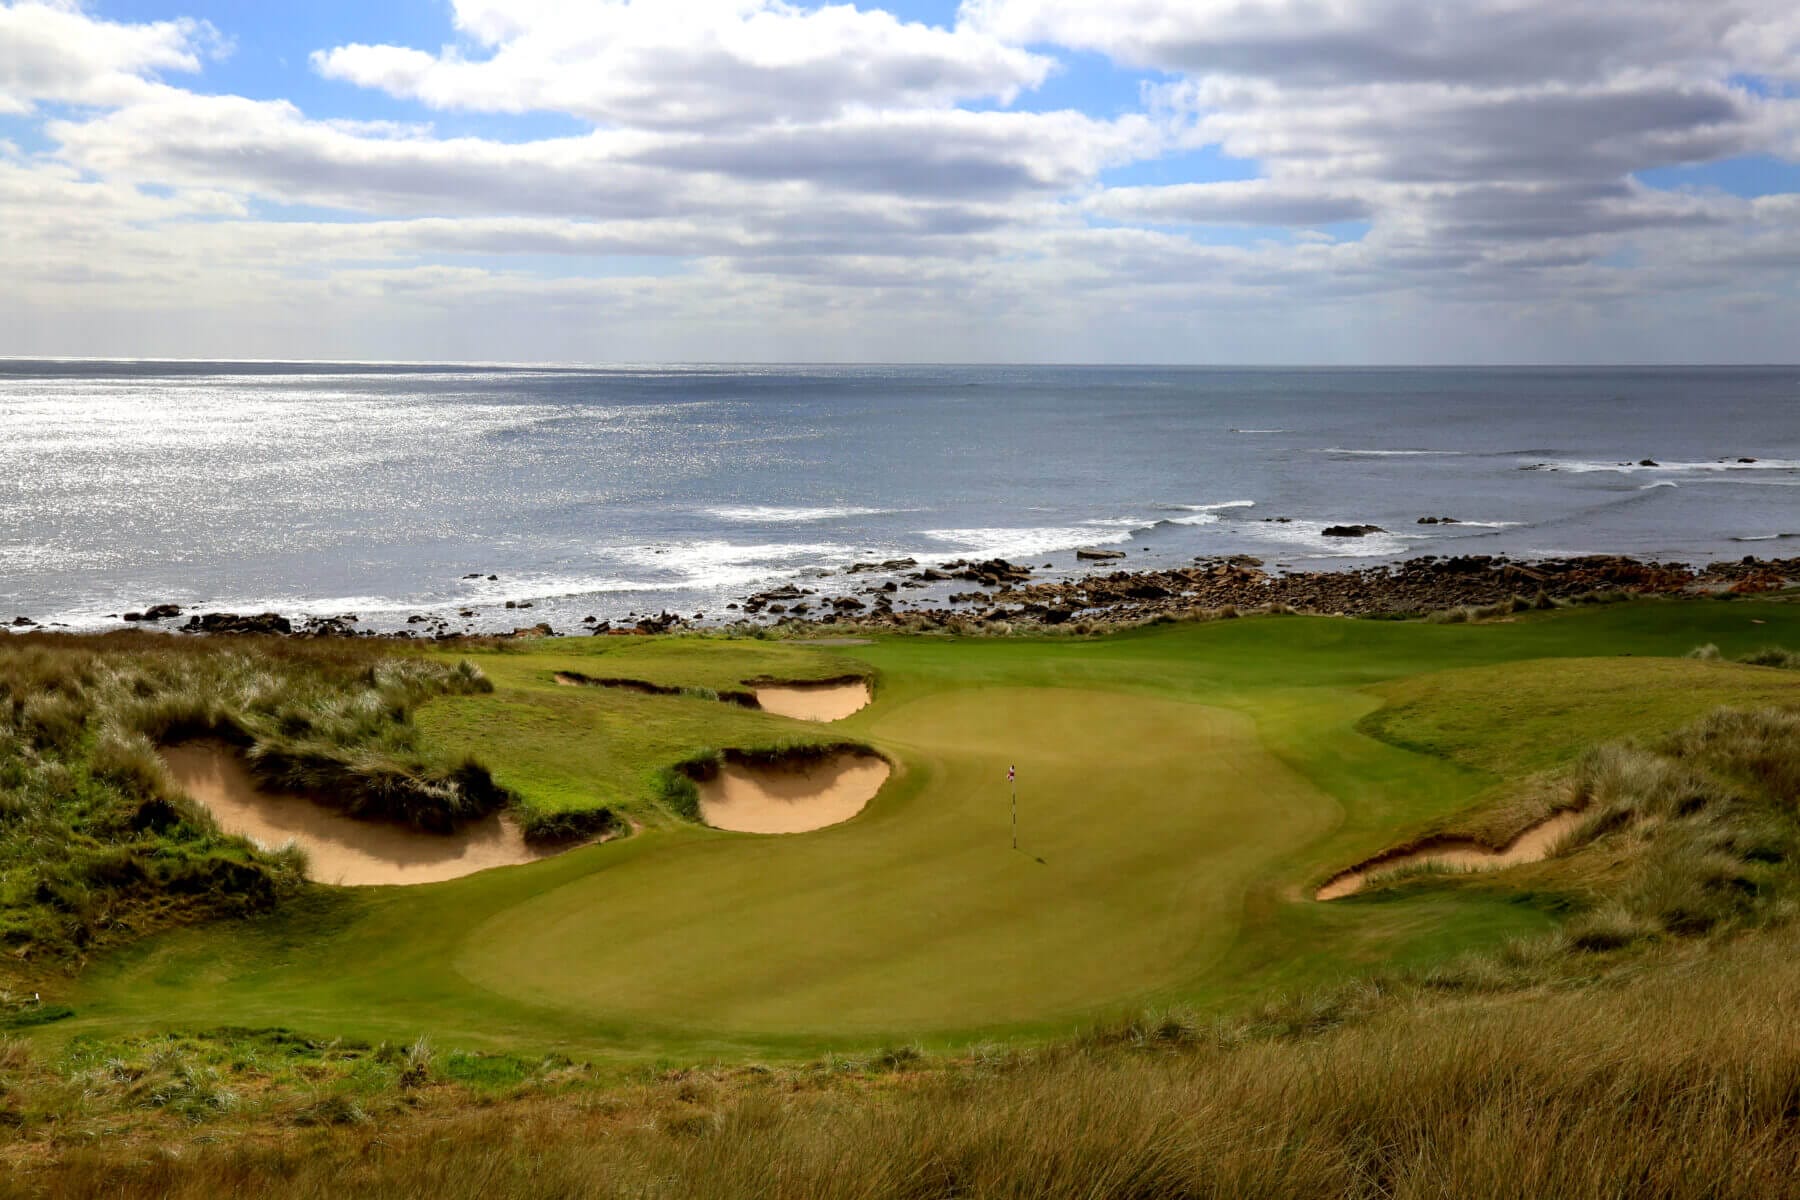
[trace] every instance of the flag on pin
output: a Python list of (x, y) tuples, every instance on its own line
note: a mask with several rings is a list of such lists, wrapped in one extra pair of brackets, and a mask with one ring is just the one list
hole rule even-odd
[(1015, 766), (1009, 765), (1007, 777), (1009, 782), (1014, 782), (1016, 777), (1015, 770)]

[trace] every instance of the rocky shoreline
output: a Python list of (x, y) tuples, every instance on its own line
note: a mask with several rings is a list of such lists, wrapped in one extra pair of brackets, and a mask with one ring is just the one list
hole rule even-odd
[[(573, 630), (556, 630), (546, 621), (490, 634), (452, 628), (448, 617), (414, 614), (404, 630), (378, 631), (361, 626), (355, 614), (291, 619), (281, 614), (185, 613), (178, 604), (157, 604), (122, 615), (129, 625), (205, 635), (256, 634), (301, 637), (365, 637), (441, 641), (470, 637), (627, 636), (695, 629), (737, 630), (826, 626), (870, 631), (995, 631), (1065, 626), (1102, 627), (1226, 612), (1285, 611), (1343, 616), (1401, 618), (1525, 601), (1540, 606), (1620, 595), (1752, 595), (1800, 585), (1800, 558), (1721, 561), (1698, 567), (1605, 554), (1518, 562), (1503, 556), (1427, 556), (1390, 564), (1331, 571), (1271, 571), (1252, 557), (1197, 559), (1191, 565), (1151, 570), (1097, 570), (1082, 577), (1037, 579), (1031, 567), (1001, 559), (923, 565), (911, 559), (854, 564), (840, 572), (837, 588), (824, 579), (765, 590), (729, 603), (719, 617), (662, 613), (621, 624), (588, 616)], [(968, 584), (942, 598), (914, 598), (907, 593)], [(27, 617), (11, 621), (14, 633), (43, 628)], [(531, 608), (526, 601), (505, 608)]]

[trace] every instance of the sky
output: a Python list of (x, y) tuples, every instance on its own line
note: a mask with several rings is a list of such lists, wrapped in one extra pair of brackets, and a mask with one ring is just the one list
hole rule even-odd
[(1781, 0), (909, 0), (853, 5), (751, 0), (0, 0), (0, 355), (554, 362), (1656, 363), (1800, 360), (1800, 5)]

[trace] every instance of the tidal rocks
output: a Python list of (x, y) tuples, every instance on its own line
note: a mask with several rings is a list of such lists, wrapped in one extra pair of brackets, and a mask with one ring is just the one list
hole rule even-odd
[(1081, 548), (1076, 551), (1076, 559), (1087, 561), (1106, 561), (1126, 558), (1126, 554), (1124, 551)]
[(168, 603), (151, 605), (142, 611), (132, 611), (124, 613), (122, 620), (129, 622), (153, 622), (182, 615), (183, 610), (179, 605)]
[(1460, 519), (1446, 516), (1423, 516), (1418, 518), (1416, 523), (1422, 525), (1461, 524)]
[(293, 630), (291, 621), (274, 612), (252, 615), (214, 612), (191, 616), (182, 627), (184, 631), (211, 634), (291, 634)]
[(845, 574), (854, 574), (872, 572), (896, 572), (918, 566), (916, 559), (909, 557), (876, 562), (857, 562), (845, 569)]
[(16, 617), (9, 623), (14, 627), (35, 627), (38, 623), (30, 618), (22, 615)]
[(950, 572), (950, 578), (978, 583), (984, 586), (995, 587), (1010, 583), (1024, 582), (1030, 579), (1033, 570), (1027, 566), (1011, 563), (1003, 558), (995, 558), (981, 562), (962, 560), (940, 564), (940, 570)]
[(1335, 525), (1325, 527), (1321, 532), (1321, 536), (1339, 538), (1359, 538), (1372, 534), (1387, 532), (1381, 527), (1370, 524), (1359, 524), (1357, 525)]

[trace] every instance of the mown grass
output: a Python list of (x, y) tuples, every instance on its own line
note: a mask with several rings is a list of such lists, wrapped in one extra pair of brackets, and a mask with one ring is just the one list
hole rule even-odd
[(493, 694), (469, 695), (428, 705), (418, 717), (427, 745), (448, 756), (464, 746), (478, 746), (499, 783), (518, 797), (531, 822), (551, 822), (562, 814), (606, 808), (651, 825), (698, 820), (697, 801), (678, 764), (700, 762), (728, 749), (822, 746), (838, 740), (807, 723), (769, 716), (743, 704), (753, 683), (774, 680), (797, 682), (871, 676), (870, 667), (826, 649), (746, 638), (685, 636), (681, 637), (555, 639), (472, 648), (472, 659), (497, 687)]
[(130, 634), (97, 639), (36, 635), (0, 640), (0, 953), (0, 978), (30, 976), (46, 965), (169, 922), (266, 910), (298, 885), (304, 862), (292, 852), (263, 853), (247, 842), (221, 835), (209, 817), (173, 787), (157, 746), (197, 736), (224, 738), (242, 749), (253, 770), (272, 786), (309, 790), (359, 815), (390, 817), (437, 829), (505, 801), (483, 768), (471, 761), (446, 761), (421, 751), (411, 723), (412, 709), (431, 694), (480, 691), (489, 686), (475, 668), (337, 643), (212, 641)]
[[(462, 1047), (600, 1052), (641, 1060), (663, 1055), (788, 1056), (920, 1037), (934, 1047), (997, 1036), (1047, 1037), (1148, 1002), (1230, 1007), (1276, 991), (1300, 993), (1395, 962), (1425, 966), (1550, 925), (1568, 911), (1584, 880), (1551, 864), (1514, 868), (1505, 887), (1483, 877), (1391, 890), (1350, 904), (1294, 902), (1333, 873), (1405, 840), (1439, 831), (1502, 841), (1543, 808), (1534, 786), (1515, 797), (1506, 782), (1562, 769), (1596, 741), (1690, 721), (1722, 703), (1775, 703), (1800, 691), (1791, 673), (1681, 659), (1698, 640), (1738, 653), (1800, 637), (1800, 607), (1783, 603), (1694, 601), (1612, 605), (1521, 616), (1512, 623), (1441, 626), (1283, 616), (1152, 628), (1099, 640), (892, 639), (851, 647), (780, 646), (789, 663), (748, 662), (768, 645), (719, 639), (599, 640), (610, 654), (716, 656), (712, 678), (878, 676), (876, 703), (845, 721), (821, 727), (698, 699), (556, 685), (554, 671), (582, 667), (586, 644), (549, 639), (480, 657), (494, 693), (432, 699), (416, 715), (429, 753), (474, 748), (529, 805), (580, 811), (626, 796), (648, 816), (641, 835), (431, 887), (335, 893), (331, 905), (287, 905), (266, 919), (177, 932), (106, 958), (52, 998), (79, 1011), (52, 1034), (307, 1022), (375, 1042), (430, 1033)], [(777, 838), (724, 834), (675, 818), (659, 794), (672, 764), (719, 747), (757, 748), (794, 740), (868, 742), (896, 763), (895, 777), (856, 820), (809, 835)], [(1004, 774), (1009, 761), (1021, 766), (1021, 854), (1010, 851)], [(1386, 704), (1406, 710), (1396, 738), (1363, 720)], [(703, 686), (671, 669), (666, 686)]]

